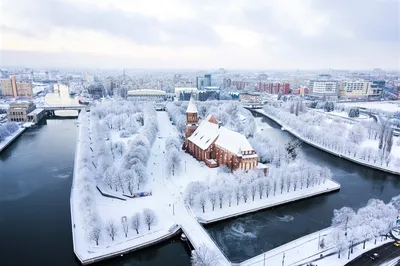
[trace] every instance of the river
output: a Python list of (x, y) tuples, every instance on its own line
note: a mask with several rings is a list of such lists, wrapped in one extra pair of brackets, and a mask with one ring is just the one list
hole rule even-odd
[[(275, 208), (259, 212), (211, 225), (207, 227), (209, 232), (230, 259), (235, 262), (247, 259), (300, 237), (324, 228), (330, 226), (333, 210), (346, 206), (357, 209), (365, 205), (370, 198), (377, 198), (388, 202), (392, 197), (400, 194), (400, 179), (392, 175), (358, 165), (321, 151), (304, 143), (300, 149), (307, 160), (321, 166), (326, 166), (332, 171), (333, 179), (341, 184), (341, 188), (339, 192), (320, 196)], [(279, 125), (267, 118), (257, 118), (264, 126), (263, 133), (273, 139), (286, 142), (294, 138), (288, 133), (281, 130)]]
[[(45, 123), (33, 129), (29, 129), (3, 152), (0, 155), (0, 264), (5, 266), (18, 265), (80, 265), (76, 259), (73, 250), (69, 199), (72, 177), (77, 131), (76, 120), (49, 120)], [(189, 265), (189, 250), (177, 237), (163, 243), (122, 257), (99, 263), (99, 265), (106, 265), (165, 266), (167, 261), (174, 265)], [(50, 104), (69, 104), (75, 101), (68, 98), (67, 88), (63, 86), (59, 96), (57, 92), (46, 96), (46, 102)], [(70, 111), (60, 111), (59, 115), (71, 115)]]
[[(36, 128), (28, 130), (0, 155), (0, 231), (1, 265), (79, 265), (73, 254), (69, 202), (77, 128), (74, 120), (61, 120), (50, 120)], [(347, 206), (358, 208), (366, 204), (369, 198), (377, 198), (387, 201), (393, 196), (400, 194), (400, 180), (396, 177), (363, 167), (325, 153), (303, 143), (302, 151), (308, 160), (331, 169), (334, 180), (338, 181), (342, 186), (339, 192), (310, 199), (263, 211), (207, 226), (208, 231), (232, 261), (241, 261), (304, 235), (329, 226), (333, 209)], [(188, 249), (179, 239), (175, 238), (158, 245), (115, 259), (99, 263), (99, 265), (141, 265), (145, 266), (172, 265), (190, 265)], [(281, 130), (277, 124), (263, 117), (264, 134), (278, 141), (286, 141), (293, 139), (291, 135)], [(47, 100), (58, 95), (51, 95)]]

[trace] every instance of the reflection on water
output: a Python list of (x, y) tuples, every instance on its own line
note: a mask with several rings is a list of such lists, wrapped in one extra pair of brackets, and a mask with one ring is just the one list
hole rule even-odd
[[(68, 86), (61, 84), (54, 84), (54, 91), (55, 92), (46, 94), (45, 99), (45, 103), (46, 105), (55, 106), (75, 106), (80, 105), (78, 102), (78, 96), (71, 96), (69, 95)], [(56, 111), (56, 115), (59, 116), (75, 116), (77, 115), (77, 111), (65, 110), (59, 110), (61, 111)]]

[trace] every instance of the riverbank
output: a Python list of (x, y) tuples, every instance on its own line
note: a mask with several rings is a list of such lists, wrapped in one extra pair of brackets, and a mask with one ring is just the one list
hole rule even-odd
[(234, 204), (231, 207), (222, 209), (216, 208), (215, 211), (207, 210), (207, 212), (203, 213), (200, 208), (192, 209), (194, 212), (199, 222), (203, 224), (208, 224), (224, 220), (265, 209), (282, 205), (316, 196), (323, 194), (332, 192), (340, 190), (340, 184), (334, 181), (330, 180), (326, 180), (326, 182), (317, 186), (313, 187), (305, 188), (301, 190), (293, 191), (289, 193), (285, 194), (278, 194), (275, 196), (271, 195), (267, 198), (259, 199), (257, 194), (257, 196), (253, 202), (251, 199), (246, 203), (238, 205)]
[(354, 163), (385, 172), (396, 175), (400, 175), (400, 172), (388, 169), (384, 167), (376, 166), (378, 165), (369, 164), (360, 160), (351, 157), (341, 153), (339, 153), (323, 147), (315, 143), (304, 138), (299, 134), (289, 127), (287, 127), (280, 122), (282, 121), (280, 121), (274, 117), (266, 113), (264, 110), (254, 109), (252, 111), (262, 115), (272, 120), (281, 126), (282, 126), (282, 129), (288, 132), (297, 138), (306, 143), (310, 145), (323, 151), (341, 158), (345, 159)]
[(11, 135), (7, 137), (6, 137), (4, 141), (0, 142), (0, 153), (4, 150), (15, 140), (27, 129), (25, 128), (20, 128)]
[[(308, 263), (312, 263), (316, 265), (323, 265), (342, 266), (355, 259), (360, 255), (369, 251), (370, 250), (394, 241), (390, 239), (385, 239), (374, 244), (375, 239), (368, 240), (366, 243), (365, 249), (362, 248), (364, 242), (361, 242), (357, 245), (355, 245), (353, 253), (350, 254), (350, 258), (348, 258), (348, 248), (344, 248), (341, 252), (340, 258), (338, 258), (338, 248), (332, 243), (330, 235), (332, 231), (332, 227), (329, 227), (297, 239), (273, 249), (240, 263), (241, 266), (275, 265), (307, 265)], [(321, 245), (321, 241), (323, 241), (324, 245)]]
[[(163, 215), (158, 218), (158, 222), (149, 230), (140, 229), (140, 234), (138, 234), (132, 229), (126, 238), (123, 232), (118, 232), (114, 241), (107, 240), (107, 236), (100, 237), (99, 246), (91, 238), (90, 233), (86, 229), (85, 218), (79, 208), (81, 208), (77, 190), (79, 186), (77, 186), (77, 179), (81, 178), (78, 170), (82, 169), (84, 161), (81, 157), (84, 149), (84, 143), (83, 138), (85, 134), (84, 130), (87, 130), (82, 123), (81, 117), (79, 117), (79, 128), (76, 146), (75, 159), (70, 201), (71, 211), (71, 219), (73, 243), (74, 252), (79, 261), (84, 265), (123, 255), (127, 253), (159, 243), (173, 237), (181, 232), (180, 226), (175, 224), (170, 215)], [(96, 207), (101, 218), (104, 220), (105, 216), (109, 216), (117, 221), (127, 214), (132, 215), (134, 210), (133, 205), (140, 206), (151, 206), (147, 203), (153, 201), (160, 202), (160, 199), (154, 199), (157, 189), (154, 189), (152, 197), (146, 197), (128, 200), (121, 203), (120, 201), (116, 202), (111, 198), (103, 197), (98, 191), (95, 195)], [(163, 211), (164, 204), (159, 204)]]

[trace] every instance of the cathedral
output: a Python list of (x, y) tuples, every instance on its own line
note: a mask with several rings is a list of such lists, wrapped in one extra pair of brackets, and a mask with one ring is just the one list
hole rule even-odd
[(222, 126), (213, 115), (210, 115), (199, 123), (197, 107), (193, 98), (191, 98), (186, 112), (187, 123), (185, 129), (185, 136), (186, 138), (184, 146), (186, 151), (198, 160), (203, 161), (209, 168), (217, 167), (221, 165), (225, 165), (231, 169), (234, 170), (238, 169), (247, 170), (254, 168), (260, 168), (265, 170), (263, 165), (258, 163), (258, 156), (250, 144), (245, 136), (239, 133)]

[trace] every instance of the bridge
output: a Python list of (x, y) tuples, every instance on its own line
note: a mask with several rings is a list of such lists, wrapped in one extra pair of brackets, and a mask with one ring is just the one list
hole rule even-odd
[(38, 106), (38, 108), (42, 108), (46, 111), (50, 111), (67, 110), (75, 110), (79, 111), (83, 109), (87, 109), (89, 108), (88, 105), (72, 105), (70, 106)]
[(253, 109), (261, 109), (263, 108), (263, 104), (259, 103), (249, 103), (245, 102), (247, 103), (242, 103), (242, 104), (244, 108)]
[(40, 106), (40, 105), (36, 107), (44, 109), (45, 112), (48, 119), (49, 118), (56, 117), (55, 111), (60, 111), (64, 110), (77, 111), (77, 115), (75, 116), (70, 116), (66, 118), (74, 118), (78, 116), (81, 110), (89, 109), (90, 107), (87, 105), (74, 105), (66, 106), (44, 105)]

